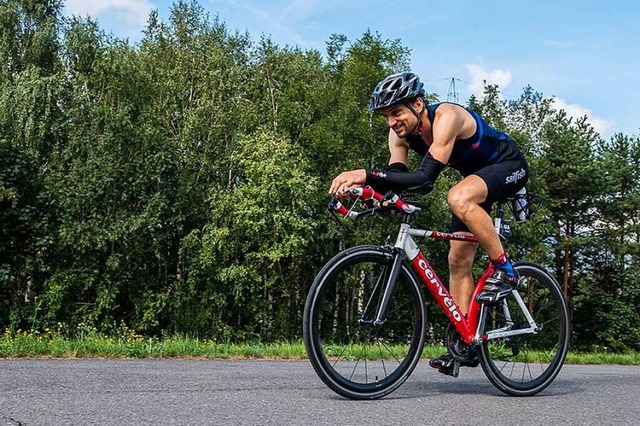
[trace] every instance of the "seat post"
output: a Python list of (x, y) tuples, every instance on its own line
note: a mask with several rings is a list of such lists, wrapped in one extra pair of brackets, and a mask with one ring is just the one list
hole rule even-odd
[(494, 227), (496, 231), (502, 240), (507, 240), (511, 235), (511, 227), (509, 222), (504, 219), (505, 209), (505, 201), (499, 201), (496, 206), (496, 211), (494, 219)]

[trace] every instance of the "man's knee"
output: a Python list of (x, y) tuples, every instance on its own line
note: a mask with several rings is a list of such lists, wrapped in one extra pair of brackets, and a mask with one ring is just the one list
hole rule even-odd
[(463, 194), (465, 191), (457, 186), (455, 186), (449, 190), (447, 194), (447, 202), (451, 210), (456, 213), (466, 205), (465, 198)]
[(477, 176), (471, 175), (451, 188), (447, 195), (447, 202), (451, 210), (459, 217), (464, 217), (468, 210), (477, 206), (486, 200), (487, 194), (487, 187), (483, 180)]
[(457, 185), (450, 189), (447, 195), (447, 202), (452, 212), (459, 217), (463, 217), (470, 208), (476, 204), (474, 199), (475, 195), (472, 189), (462, 185)]

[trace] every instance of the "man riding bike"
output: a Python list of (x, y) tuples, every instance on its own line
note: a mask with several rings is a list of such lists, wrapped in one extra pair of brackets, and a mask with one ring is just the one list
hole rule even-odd
[[(518, 278), (496, 232), (490, 214), (493, 202), (512, 196), (525, 185), (528, 179), (528, 167), (525, 157), (514, 141), (506, 134), (491, 127), (475, 112), (453, 103), (426, 104), (424, 85), (414, 73), (404, 72), (387, 76), (374, 88), (368, 109), (380, 112), (386, 119), (389, 130), (388, 140), (390, 155), (389, 165), (384, 170), (360, 169), (343, 172), (334, 179), (330, 188), (330, 194), (344, 195), (345, 190), (366, 185), (398, 192), (406, 190), (424, 193), (430, 192), (438, 175), (447, 166), (460, 172), (462, 179), (450, 189), (447, 195), (447, 202), (452, 212), (451, 232), (473, 234), (491, 259), (495, 272), (476, 299), (482, 303), (495, 303), (501, 300), (515, 288)], [(450, 292), (462, 313), (466, 315), (473, 290), (472, 266), (478, 244), (451, 240), (448, 259), (450, 272)], [(430, 361), (430, 365), (446, 375), (453, 373), (453, 359), (448, 353)], [(412, 173), (408, 169), (408, 157), (409, 149), (423, 156), (418, 169)], [(477, 366), (479, 361), (474, 357), (461, 365)]]

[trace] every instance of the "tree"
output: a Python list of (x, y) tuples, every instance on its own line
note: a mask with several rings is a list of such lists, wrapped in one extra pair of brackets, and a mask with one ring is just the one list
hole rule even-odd
[(594, 335), (598, 344), (614, 350), (640, 349), (640, 325), (640, 315), (637, 307), (640, 302), (640, 251), (639, 247), (640, 189), (640, 139), (617, 134), (608, 141), (603, 141), (599, 148), (599, 155), (602, 160), (604, 173), (597, 178), (602, 181), (607, 190), (595, 203), (598, 213), (598, 218), (594, 225), (594, 247), (586, 255), (585, 268), (589, 273), (581, 286), (577, 298), (577, 318), (585, 325), (576, 332), (579, 343), (586, 346), (594, 345)]
[(185, 286), (180, 288), (174, 314), (178, 330), (197, 330), (197, 334), (220, 339), (259, 336), (265, 339), (282, 338), (297, 335), (307, 287), (313, 275), (309, 270), (308, 253), (313, 252), (317, 222), (314, 217), (314, 207), (323, 192), (316, 178), (309, 174), (309, 164), (299, 148), (289, 140), (266, 128), (239, 140), (238, 149), (233, 155), (237, 169), (238, 187), (220, 192), (215, 190), (210, 191), (211, 220), (201, 233), (195, 231), (185, 240), (184, 254), (190, 273)]
[(19, 74), (31, 66), (38, 68), (45, 75), (50, 75), (56, 71), (59, 45), (58, 40), (59, 18), (61, 10), (61, 0), (5, 0), (0, 5), (0, 63), (2, 67), (1, 78), (11, 81)]
[(41, 211), (42, 203), (39, 197), (42, 190), (41, 181), (32, 177), (38, 174), (37, 161), (27, 152), (17, 148), (5, 139), (0, 139), (0, 146), (0, 324), (9, 324), (12, 316), (20, 326), (25, 327), (30, 326), (18, 320), (34, 315), (29, 308), (37, 296), (39, 280), (45, 268), (43, 264), (45, 246), (41, 238), (45, 225), (43, 215)]
[(49, 262), (52, 245), (50, 234), (51, 207), (46, 196), (46, 181), (51, 153), (61, 141), (60, 124), (62, 120), (58, 100), (62, 90), (57, 32), (59, 27), (60, 1), (11, 0), (0, 3), (0, 151), (0, 225), (2, 237), (0, 253), (0, 290), (3, 296), (3, 312), (0, 316), (1, 325), (13, 324), (25, 327), (28, 317), (31, 324), (35, 321), (39, 304), (37, 299), (50, 266)]
[(555, 253), (554, 270), (571, 308), (576, 284), (576, 273), (580, 271), (579, 254), (582, 249), (593, 243), (593, 225), (598, 218), (593, 202), (607, 190), (601, 179), (594, 179), (594, 176), (600, 176), (604, 174), (602, 163), (596, 160), (594, 148), (600, 139), (585, 117), (574, 122), (561, 110), (554, 118), (547, 123), (544, 132), (545, 145), (543, 147), (539, 170), (544, 186), (544, 194), (554, 230), (549, 242)]

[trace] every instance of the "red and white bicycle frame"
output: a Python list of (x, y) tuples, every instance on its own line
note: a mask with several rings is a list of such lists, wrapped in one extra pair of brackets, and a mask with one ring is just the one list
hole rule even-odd
[(519, 293), (514, 290), (513, 295), (527, 321), (529, 326), (515, 330), (511, 330), (512, 322), (508, 307), (503, 302), (503, 309), (508, 326), (501, 329), (496, 329), (481, 335), (486, 320), (485, 305), (476, 301), (476, 297), (482, 290), (487, 280), (493, 273), (493, 268), (490, 263), (478, 281), (474, 289), (469, 308), (468, 316), (464, 316), (433, 268), (414, 241), (412, 237), (428, 238), (461, 241), (472, 243), (478, 242), (475, 237), (463, 234), (447, 233), (417, 229), (406, 223), (402, 223), (395, 245), (396, 249), (401, 249), (432, 295), (456, 329), (464, 342), (468, 344), (479, 344), (485, 340), (538, 332), (538, 327), (531, 315)]
[[(399, 232), (394, 246), (398, 251), (394, 260), (380, 310), (376, 318), (377, 323), (385, 322), (386, 308), (400, 271), (400, 265), (403, 255), (409, 260), (427, 288), (458, 332), (462, 341), (469, 345), (476, 345), (490, 339), (534, 333), (538, 332), (538, 326), (530, 314), (523, 300), (517, 291), (513, 291), (513, 295), (529, 326), (513, 330), (510, 312), (506, 302), (501, 303), (508, 326), (481, 334), (485, 328), (486, 312), (485, 305), (476, 301), (476, 297), (482, 290), (487, 280), (493, 273), (493, 268), (490, 263), (478, 281), (474, 289), (467, 316), (464, 316), (446, 288), (428, 261), (415, 242), (413, 237), (460, 241), (472, 243), (478, 243), (477, 239), (470, 235), (423, 230), (414, 228), (405, 220), (400, 226)], [(421, 208), (405, 202), (396, 195), (388, 199), (370, 188), (366, 187), (350, 190), (349, 196), (355, 199), (365, 200), (372, 199), (379, 203), (384, 203), (402, 213), (413, 214)], [(359, 217), (359, 213), (347, 209), (336, 199), (329, 208), (347, 217)], [(499, 232), (501, 217), (495, 219), (495, 229)]]

